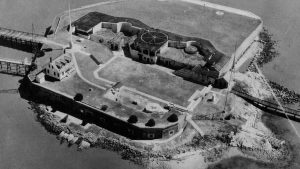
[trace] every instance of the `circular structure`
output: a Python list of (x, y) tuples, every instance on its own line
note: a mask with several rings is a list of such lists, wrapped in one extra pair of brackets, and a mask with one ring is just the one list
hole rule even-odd
[(141, 40), (146, 43), (155, 45), (159, 45), (164, 43), (168, 40), (168, 36), (165, 34), (164, 33), (151, 31), (152, 32), (145, 32), (145, 33), (141, 35)]
[(193, 54), (197, 53), (198, 49), (194, 46), (190, 45), (188, 46), (184, 49), (185, 53), (189, 54)]
[(155, 103), (148, 103), (145, 107), (145, 111), (148, 113), (158, 112), (162, 112), (163, 110), (161, 106), (159, 104)]

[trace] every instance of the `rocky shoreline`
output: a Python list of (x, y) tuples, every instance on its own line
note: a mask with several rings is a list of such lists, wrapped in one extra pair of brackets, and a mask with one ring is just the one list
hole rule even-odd
[[(143, 166), (149, 166), (150, 161), (165, 161), (170, 160), (176, 155), (187, 152), (184, 146), (180, 146), (175, 149), (153, 150), (154, 146), (152, 145), (136, 142), (119, 135), (111, 132), (105, 129), (92, 124), (91, 126), (85, 129), (83, 126), (71, 123), (72, 124), (66, 124), (61, 122), (60, 118), (59, 118), (49, 111), (48, 111), (46, 106), (42, 104), (37, 104), (30, 101), (31, 108), (35, 113), (38, 121), (44, 126), (47, 131), (57, 136), (57, 139), (63, 142), (67, 142), (69, 147), (74, 144), (78, 146), (78, 150), (80, 151), (87, 148), (99, 148), (109, 150), (118, 153), (122, 159), (131, 161), (135, 164)], [(192, 145), (188, 145), (191, 146), (190, 151), (197, 149), (192, 147)]]
[[(275, 58), (279, 56), (279, 52), (277, 51), (276, 47), (278, 43), (277, 41), (272, 39), (273, 35), (265, 28), (263, 28), (263, 30), (260, 34), (259, 39), (260, 44), (261, 42), (261, 49), (259, 52), (254, 58), (250, 64), (247, 69), (247, 71), (255, 72), (256, 73), (258, 72), (254, 64), (256, 62), (259, 67), (264, 67), (262, 66), (270, 62)], [(268, 81), (268, 82), (272, 88), (275, 94), (279, 99), (280, 102), (285, 105), (291, 105), (300, 103), (300, 94), (296, 93), (296, 92), (285, 87), (277, 83), (272, 81)]]
[[(236, 122), (229, 123), (224, 119), (214, 120), (194, 119), (196, 123), (200, 124), (200, 128), (205, 123), (221, 123), (220, 129), (214, 129), (203, 137), (197, 134), (193, 128), (188, 125), (184, 130), (182, 136), (168, 142), (160, 144), (147, 144), (129, 139), (111, 132), (105, 129), (92, 124), (88, 127), (72, 123), (67, 124), (58, 117), (44, 105), (31, 102), (31, 106), (37, 116), (37, 120), (50, 132), (56, 135), (59, 140), (63, 142), (68, 142), (69, 145), (76, 144), (79, 150), (90, 147), (96, 147), (116, 152), (124, 159), (145, 167), (153, 166), (162, 168), (168, 166), (172, 166), (172, 168), (181, 168), (173, 164), (180, 162), (186, 164), (189, 159), (199, 157), (203, 158), (203, 165), (213, 164), (224, 158), (224, 156), (232, 156), (228, 152), (232, 147), (236, 147), (242, 155), (267, 162), (285, 161), (284, 157), (289, 157), (288, 152), (285, 145), (279, 147), (271, 141), (268, 137), (275, 137), (261, 122), (261, 114), (259, 110), (251, 105), (247, 104), (240, 98), (232, 94), (229, 95), (230, 114), (232, 118), (243, 123), (236, 126), (232, 126)], [(251, 84), (246, 81), (256, 81), (255, 85), (263, 85), (259, 76), (255, 73), (249, 72), (245, 74), (237, 74), (235, 82), (239, 80), (243, 81), (246, 80), (245, 84)], [(265, 89), (261, 86), (246, 86), (248, 91), (258, 97), (267, 97), (269, 93), (260, 91)], [(252, 117), (251, 112), (258, 114)], [(236, 104), (230, 104), (233, 100)], [(257, 130), (257, 127), (263, 130), (261, 131)], [(263, 132), (263, 136), (257, 133)]]
[[(121, 155), (123, 159), (126, 159), (140, 165), (144, 165), (144, 159), (149, 156), (152, 155), (145, 151), (141, 148), (139, 149), (128, 144), (125, 139), (120, 138), (118, 139), (110, 132), (96, 126), (89, 130), (84, 130), (82, 127), (73, 125), (74, 126), (67, 125), (58, 121), (57, 117), (46, 110), (46, 106), (38, 104), (31, 103), (31, 107), (37, 115), (37, 119), (45, 128), (49, 132), (57, 136), (58, 139), (62, 141), (69, 141), (69, 145), (72, 144), (78, 144), (78, 150), (81, 150), (85, 148), (94, 147), (99, 147), (105, 149), (111, 150), (117, 152)], [(79, 138), (74, 141), (67, 138), (67, 136), (72, 134), (71, 138)], [(110, 137), (106, 137), (106, 135), (110, 134), (112, 135)]]
[(300, 94), (296, 93), (296, 92), (289, 89), (275, 82), (271, 81), (269, 81), (269, 83), (273, 90), (275, 94), (279, 99), (280, 102), (285, 105), (298, 104), (300, 103)]

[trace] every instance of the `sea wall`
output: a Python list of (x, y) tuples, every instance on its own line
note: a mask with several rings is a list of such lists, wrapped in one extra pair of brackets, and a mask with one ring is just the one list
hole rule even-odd
[[(132, 139), (143, 140), (162, 139), (160, 138), (166, 139), (170, 137), (179, 131), (179, 122), (170, 125), (163, 128), (153, 127), (147, 127), (141, 128), (127, 122), (111, 116), (104, 112), (106, 110), (101, 110), (101, 108), (97, 108), (84, 102), (73, 100), (74, 96), (69, 95), (62, 93), (58, 91), (54, 91), (51, 89), (36, 83), (31, 83), (31, 91), (34, 91), (36, 95), (40, 98), (45, 102), (54, 105), (60, 105), (70, 113), (72, 113), (71, 115), (75, 116), (81, 119), (84, 119), (89, 122), (114, 132)], [(173, 133), (172, 135), (168, 133)]]
[[(257, 50), (258, 53), (258, 48), (251, 48), (252, 44), (255, 43), (256, 40), (258, 40), (260, 32), (263, 30), (263, 22), (261, 22), (261, 24), (245, 39), (232, 55), (230, 61), (226, 63), (226, 64), (221, 70), (220, 74), (224, 74), (225, 73), (231, 68), (233, 63), (233, 59), (235, 58), (235, 64), (236, 64), (245, 57), (245, 53), (247, 52), (251, 52), (253, 51), (246, 51), (249, 50)], [(244, 63), (238, 63), (241, 65)], [(255, 55), (251, 56), (254, 57), (254, 56)], [(246, 58), (245, 61), (247, 60)]]

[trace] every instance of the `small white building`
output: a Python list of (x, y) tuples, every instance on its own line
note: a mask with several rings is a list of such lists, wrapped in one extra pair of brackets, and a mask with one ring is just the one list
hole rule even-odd
[(73, 59), (72, 58), (71, 54), (67, 53), (65, 53), (53, 60), (50, 57), (50, 61), (45, 70), (46, 75), (54, 78), (58, 80), (61, 80), (69, 75), (75, 70), (74, 63)]
[(39, 83), (44, 83), (45, 81), (45, 73), (42, 72), (40, 73), (36, 76), (36, 81)]

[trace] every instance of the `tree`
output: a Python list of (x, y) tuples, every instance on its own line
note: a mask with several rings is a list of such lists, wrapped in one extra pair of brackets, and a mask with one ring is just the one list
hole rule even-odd
[(175, 114), (173, 114), (171, 115), (166, 119), (170, 122), (177, 122), (178, 120), (178, 116)]
[(81, 93), (77, 93), (74, 98), (75, 101), (82, 101), (83, 99), (83, 95)]
[(101, 108), (102, 111), (106, 111), (108, 107), (107, 105), (103, 105)]
[(151, 119), (144, 125), (150, 127), (156, 126), (155, 125), (155, 121), (152, 119)]
[(135, 115), (131, 115), (128, 120), (128, 123), (136, 123), (138, 120), (137, 116)]
[(214, 83), (214, 84), (211, 85), (215, 88), (224, 89), (228, 87), (228, 82), (223, 78), (219, 79), (216, 79)]

